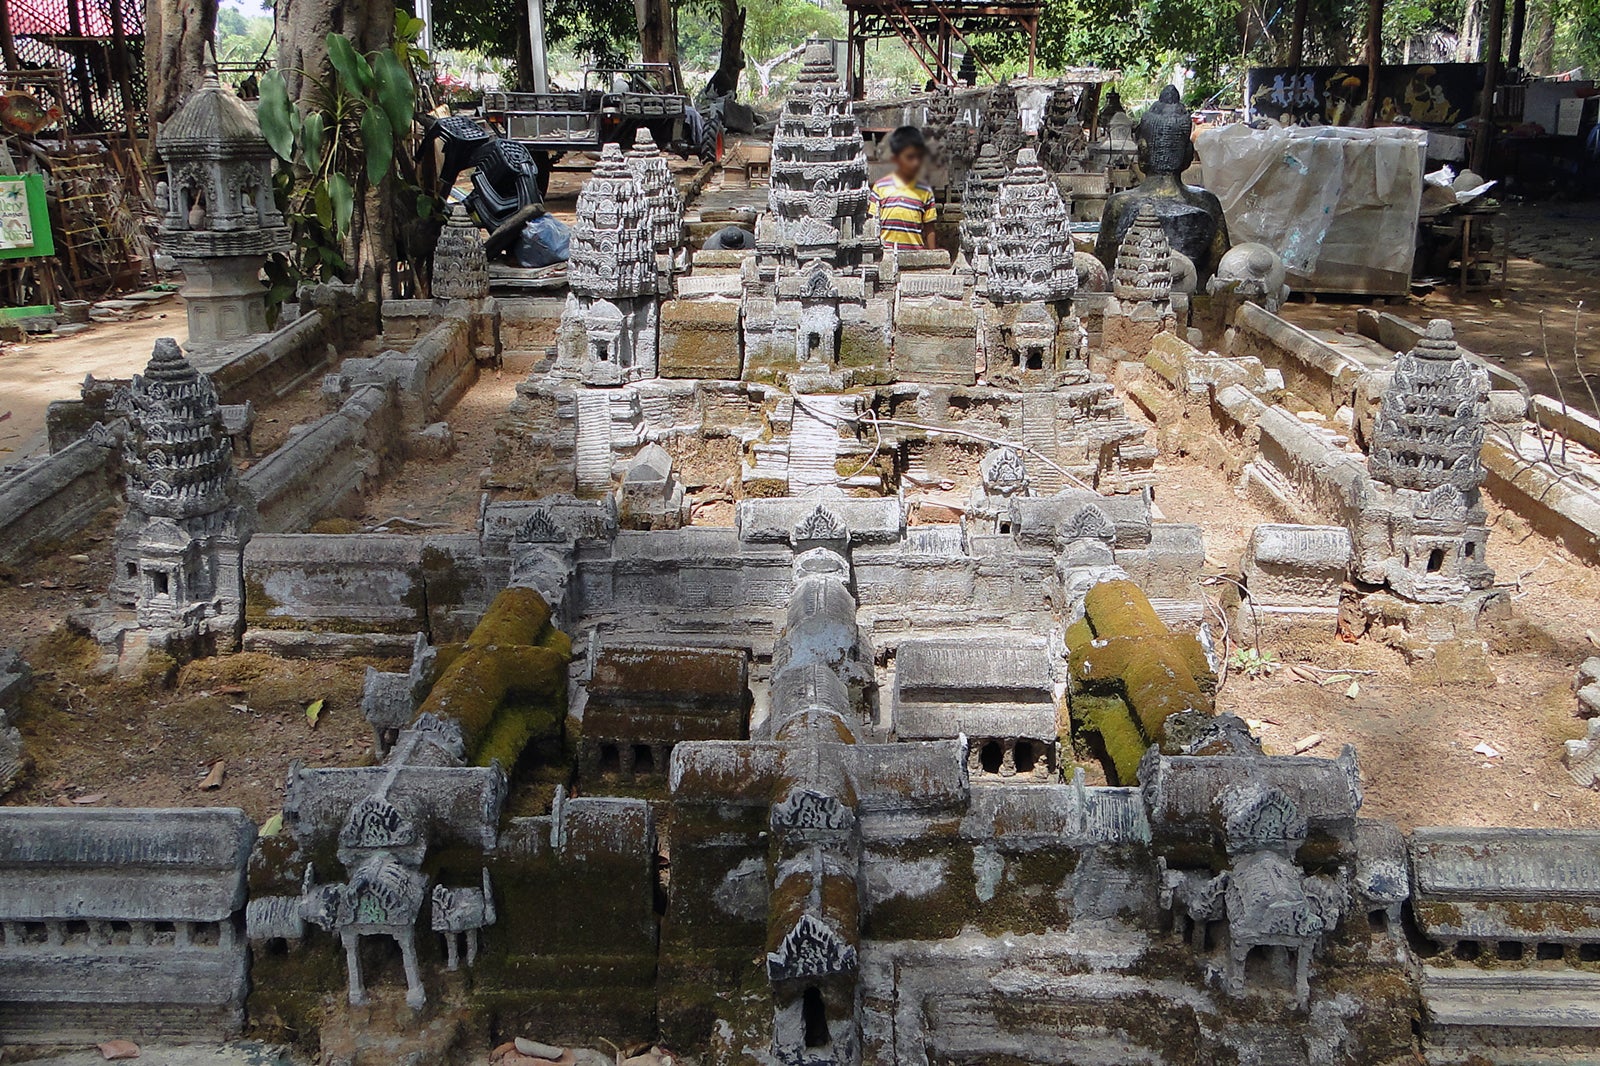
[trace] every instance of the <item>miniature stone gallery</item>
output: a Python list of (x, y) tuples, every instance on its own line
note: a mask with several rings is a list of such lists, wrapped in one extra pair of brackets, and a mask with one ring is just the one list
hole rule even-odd
[[(285, 239), (262, 121), (212, 76), (164, 127), (161, 246), (185, 267), (188, 340), (156, 339), (141, 372), (51, 405), (49, 457), (0, 482), (0, 609), (18, 620), (0, 683), (0, 1044), (264, 1042), (320, 1063), (1219, 1064), (1594, 1062), (1600, 1037), (1600, 640), (1592, 631), (1600, 525), (1575, 472), (1600, 429), (1469, 352), (1450, 323), (1349, 306), (1347, 335), (1315, 334), (1280, 317), (1289, 275), (1279, 250), (1231, 237), (1219, 196), (1190, 184), (1192, 117), (1173, 88), (1090, 143), (1064, 103), (1027, 134), (1001, 81), (978, 127), (930, 114), (946, 244), (897, 245), (873, 208), (876, 148), (826, 44), (811, 42), (766, 139), (763, 176), (667, 159), (647, 129), (601, 147), (575, 198), (564, 289), (506, 295), (484, 230), (459, 204), (438, 220), (429, 295), (380, 300), (355, 285), (307, 285), (270, 325), (254, 274)], [(1096, 193), (1083, 162), (1099, 152), (1129, 177)], [(707, 240), (747, 216), (748, 249)]]

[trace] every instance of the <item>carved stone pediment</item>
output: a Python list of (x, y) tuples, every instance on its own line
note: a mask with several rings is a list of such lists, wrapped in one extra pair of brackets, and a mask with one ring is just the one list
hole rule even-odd
[(776, 951), (769, 952), (767, 958), (768, 978), (772, 981), (823, 978), (854, 973), (858, 967), (857, 949), (847, 942), (831, 927), (810, 914), (802, 916), (784, 937)]

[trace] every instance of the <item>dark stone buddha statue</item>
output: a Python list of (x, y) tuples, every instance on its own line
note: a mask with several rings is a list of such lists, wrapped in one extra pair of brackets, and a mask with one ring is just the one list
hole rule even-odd
[(1193, 160), (1192, 121), (1174, 86), (1168, 85), (1138, 123), (1136, 141), (1144, 179), (1138, 187), (1114, 195), (1105, 203), (1095, 254), (1109, 269), (1113, 268), (1121, 241), (1141, 209), (1147, 203), (1159, 219), (1173, 250), (1184, 254), (1194, 263), (1200, 283), (1204, 284), (1229, 246), (1225, 217), (1218, 197), (1201, 188), (1184, 184), (1181, 175)]

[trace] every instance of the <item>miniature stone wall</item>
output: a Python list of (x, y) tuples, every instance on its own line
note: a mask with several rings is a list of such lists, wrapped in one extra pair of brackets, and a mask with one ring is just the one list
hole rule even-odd
[(36, 550), (74, 535), (119, 498), (120, 443), (127, 424), (120, 419), (107, 429), (84, 436), (0, 481), (0, 565), (16, 565), (28, 559)]
[(247, 964), (246, 946), (236, 930), (245, 902), (245, 867), (256, 827), (236, 809), (62, 810), (47, 808), (0, 808), (0, 1042), (37, 1044), (90, 1043), (114, 1034), (139, 1040), (216, 1041), (236, 1036), (243, 1027)]
[(354, 389), (338, 410), (308, 425), (245, 472), (239, 480), (254, 498), (262, 532), (296, 532), (306, 530), (319, 518), (358, 510), (363, 496), (398, 462), (403, 439), (399, 408), (390, 389), (373, 384)]

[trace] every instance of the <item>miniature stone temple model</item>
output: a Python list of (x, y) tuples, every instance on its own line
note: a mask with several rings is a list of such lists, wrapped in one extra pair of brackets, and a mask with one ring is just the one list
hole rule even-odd
[(268, 255), (289, 250), (289, 226), (276, 206), (273, 191), (273, 153), (265, 141), (253, 109), (218, 81), (215, 70), (209, 69), (202, 85), (159, 130), (155, 146), (167, 175), (157, 188), (157, 207), (163, 212), (157, 242), (162, 251), (177, 260), (185, 275), (183, 295), (188, 323), (188, 343), (194, 347), (210, 347), (267, 332), (266, 289), (259, 276)]
[(158, 339), (147, 368), (131, 382), (126, 398), (133, 427), (125, 445), (128, 511), (117, 529), (112, 597), (119, 606), (134, 608), (137, 627), (171, 636), (233, 633), (239, 622), (243, 601), (239, 560), (250, 531), (248, 512), (241, 506), (230, 441), (224, 431), (221, 407), (210, 379), (196, 371), (171, 338)]
[(599, 165), (579, 196), (569, 269), (570, 287), (557, 341), (558, 368), (590, 385), (613, 385), (655, 377), (657, 362), (658, 275), (649, 203), (644, 189), (626, 161), (619, 145), (607, 144)]
[(1187, 257), (1194, 264), (1200, 285), (1206, 283), (1229, 246), (1226, 222), (1220, 202), (1213, 193), (1184, 183), (1181, 177), (1194, 158), (1191, 118), (1175, 87), (1168, 85), (1141, 118), (1137, 132), (1138, 154), (1144, 178), (1138, 187), (1113, 195), (1105, 204), (1095, 253), (1108, 269), (1113, 269), (1121, 242), (1143, 208), (1148, 206), (1159, 220), (1173, 250)]
[(487, 257), (479, 229), (468, 217), (463, 206), (457, 205), (452, 208), (448, 222), (441, 232), (433, 255), (432, 294), (437, 299), (483, 299), (489, 295), (489, 282)]
[[(837, 1066), (1105, 1063), (1175, 1066), (1398, 1066), (1593, 1060), (1600, 1043), (1600, 832), (1573, 827), (1600, 775), (1600, 662), (1573, 625), (1600, 539), (1539, 525), (1595, 465), (1527, 491), (1554, 407), (1492, 381), (1446, 324), (1364, 312), (1361, 344), (1281, 317), (1282, 263), (1263, 244), (1231, 248), (1203, 193), (1180, 186), (1189, 121), (1170, 89), (1140, 124), (1147, 184), (1115, 201), (1108, 263), (1074, 247), (1071, 214), (1127, 185), (1121, 136), (1103, 174), (1084, 169), (1094, 96), (1043, 97), (1045, 78), (925, 96), (961, 192), (961, 248), (884, 249), (867, 204), (876, 120), (839, 85), (828, 45), (812, 41), (771, 133), (771, 186), (691, 181), (644, 133), (605, 147), (577, 199), (567, 294), (516, 295), (463, 212), (448, 218), (416, 297), (370, 301), (331, 282), (302, 291), (296, 321), (203, 372), (169, 339), (131, 380), (93, 380), (49, 411), (50, 455), (0, 474), (0, 531), (27, 537), (0, 537), (0, 602), (34, 612), (0, 661), (0, 792), (0, 839), (0, 1043), (198, 1042), (269, 1039), (335, 1066), (425, 1063)], [(242, 136), (170, 156), (163, 239), (244, 259), (265, 240), (218, 191), (253, 152)], [(1498, 521), (1560, 586), (1518, 597), (1486, 567), (1488, 494)], [(109, 566), (109, 602), (68, 612), (78, 567)], [(1492, 820), (1504, 788), (1505, 817), (1542, 828), (1400, 828), (1407, 819)], [(212, 83), (195, 96), (225, 130), (251, 124)], [(258, 406), (260, 455), (234, 455)], [(167, 794), (210, 807), (140, 809)], [(702, 243), (735, 223), (741, 246)]]
[[(1382, 580), (1402, 596), (1419, 601), (1447, 601), (1490, 586), (1494, 580), (1485, 558), (1488, 527), (1480, 492), (1485, 476), (1481, 455), (1485, 435), (1488, 383), (1486, 371), (1468, 361), (1457, 346), (1450, 322), (1435, 318), (1415, 347), (1395, 360), (1392, 382), (1382, 397), (1369, 457), (1372, 477), (1389, 490), (1370, 512), (1378, 530), (1373, 551), (1362, 551), (1364, 578)], [(1358, 551), (1367, 547), (1367, 538), (1358, 532)]]

